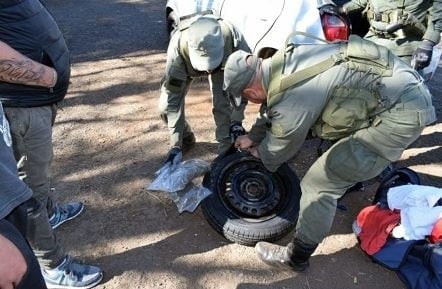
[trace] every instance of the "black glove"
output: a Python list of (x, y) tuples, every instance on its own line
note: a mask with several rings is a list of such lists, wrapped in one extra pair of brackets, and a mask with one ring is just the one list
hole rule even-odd
[(338, 6), (330, 4), (328, 4), (319, 8), (319, 12), (321, 16), (322, 15), (325, 13), (333, 15), (341, 15), (345, 14), (345, 12), (342, 6)]
[(243, 127), (241, 122), (235, 121), (230, 125), (230, 129), (229, 133), (231, 138), (232, 144), (236, 140), (238, 136), (244, 135), (246, 132), (244, 128)]
[(167, 157), (165, 163), (166, 164), (174, 165), (179, 163), (181, 161), (182, 157), (182, 151), (180, 147), (175, 146), (170, 149), (167, 155)]
[(416, 50), (413, 54), (411, 64), (414, 69), (418, 70), (422, 69), (426, 67), (430, 64), (432, 56), (433, 47), (435, 44), (434, 42), (427, 40), (423, 40), (422, 43)]

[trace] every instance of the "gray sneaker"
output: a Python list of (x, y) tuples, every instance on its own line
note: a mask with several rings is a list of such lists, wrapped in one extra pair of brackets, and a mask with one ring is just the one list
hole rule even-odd
[(59, 266), (54, 269), (48, 270), (42, 270), (42, 272), (47, 288), (62, 289), (86, 289), (91, 288), (95, 286), (100, 283), (103, 277), (103, 272), (99, 267), (83, 264), (78, 261), (67, 255), (63, 262)]
[(72, 219), (76, 217), (82, 212), (84, 208), (84, 204), (81, 202), (69, 202), (71, 203), (61, 204), (57, 204), (54, 209), (54, 214), (49, 218), (49, 222), (52, 228), (54, 229), (56, 228), (67, 221)]

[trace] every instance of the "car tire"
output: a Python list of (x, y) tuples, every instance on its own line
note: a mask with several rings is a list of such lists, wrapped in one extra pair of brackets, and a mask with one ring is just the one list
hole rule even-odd
[(203, 213), (209, 224), (219, 233), (229, 240), (244, 245), (253, 246), (260, 241), (267, 241), (272, 242), (281, 238), (291, 231), (295, 225), (298, 217), (301, 192), (298, 178), (288, 165), (284, 163), (274, 174), (266, 170), (261, 161), (246, 152), (237, 152), (217, 158), (212, 164), (211, 169), (205, 176), (202, 184), (211, 190), (212, 194), (205, 199), (202, 204)]

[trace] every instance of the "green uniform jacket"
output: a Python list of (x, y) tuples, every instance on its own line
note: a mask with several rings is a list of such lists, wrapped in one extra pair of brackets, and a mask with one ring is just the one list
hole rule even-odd
[[(417, 73), (401, 60), (390, 53), (392, 61), (392, 76), (387, 77), (348, 68), (344, 63), (336, 65), (317, 75), (283, 91), (278, 101), (274, 102), (271, 107), (262, 108), (260, 117), (250, 131), (249, 136), (252, 141), (259, 143), (258, 150), (261, 160), (269, 171), (276, 171), (279, 166), (291, 158), (297, 153), (311, 129), (326, 130), (325, 122), (333, 124), (338, 128), (349, 123), (351, 128), (355, 120), (372, 122), (375, 117), (367, 115), (367, 111), (374, 111), (379, 112), (392, 106), (402, 97), (412, 92), (412, 97), (420, 97), (420, 92), (426, 98), (423, 110), (429, 107), (429, 114), (435, 110), (431, 105), (431, 96), (427, 90), (415, 93), (417, 88), (422, 86), (422, 80)], [(318, 63), (338, 53), (340, 44), (328, 44), (324, 45), (300, 45), (287, 54), (283, 73), (287, 75)], [(372, 150), (377, 150), (378, 154), (389, 160), (397, 160), (402, 153), (402, 149), (383, 147), (378, 148), (374, 145)], [(264, 84), (267, 90), (273, 76), (270, 71), (272, 59), (265, 59), (263, 63)], [(335, 139), (351, 135), (354, 131), (363, 128), (356, 128), (341, 132)], [(420, 112), (412, 111), (410, 115), (403, 116), (419, 123), (418, 115)], [(434, 116), (424, 116), (425, 123), (416, 125), (423, 127), (429, 122), (434, 121)]]
[(180, 45), (187, 45), (187, 30), (182, 31), (178, 30), (172, 35), (167, 52), (167, 59), (165, 75), (161, 85), (161, 91), (159, 107), (161, 114), (166, 115), (167, 122), (170, 133), (170, 146), (181, 145), (185, 127), (184, 112), (184, 98), (193, 79), (195, 78), (208, 76), (213, 100), (213, 112), (217, 128), (215, 133), (217, 141), (221, 142), (230, 140), (229, 133), (230, 121), (242, 121), (243, 117), (243, 109), (239, 111), (232, 109), (228, 100), (224, 95), (222, 90), (224, 73), (223, 68), (225, 62), (230, 54), (225, 52), (228, 51), (233, 52), (240, 49), (247, 51), (251, 51), (242, 36), (235, 28), (224, 20), (219, 20), (222, 25), (227, 25), (228, 29), (222, 32), (230, 31), (232, 41), (224, 45), (233, 45), (233, 47), (226, 47), (223, 61), (220, 69), (210, 74), (203, 72), (194, 70), (190, 62), (189, 56), (185, 54), (186, 49), (180, 49)]

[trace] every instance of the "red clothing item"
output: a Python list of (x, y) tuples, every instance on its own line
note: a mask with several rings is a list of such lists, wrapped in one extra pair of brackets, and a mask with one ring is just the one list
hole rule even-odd
[(361, 247), (367, 254), (372, 255), (379, 251), (386, 243), (387, 239), (394, 227), (396, 227), (400, 222), (400, 214), (398, 210), (393, 211), (386, 209), (381, 209), (376, 205), (372, 205), (361, 210), (357, 217), (357, 223), (361, 230), (359, 237)]
[(435, 243), (442, 242), (442, 218), (441, 217), (435, 224), (432, 230), (431, 234), (429, 238), (432, 243)]

